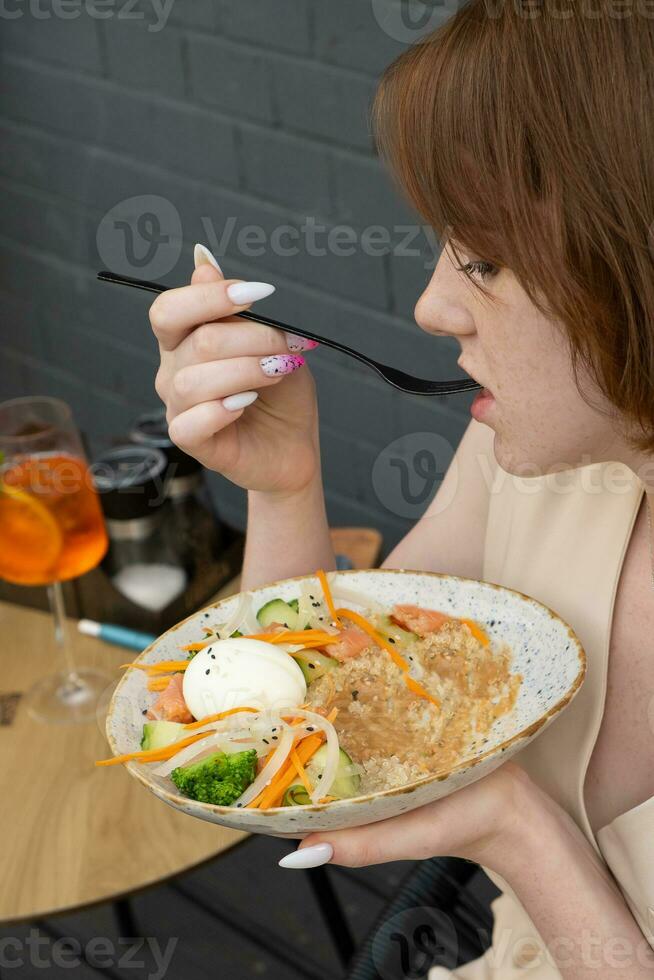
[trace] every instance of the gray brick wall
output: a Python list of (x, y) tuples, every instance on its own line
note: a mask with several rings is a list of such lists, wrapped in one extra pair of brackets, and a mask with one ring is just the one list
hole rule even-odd
[[(412, 322), (413, 305), (427, 278), (433, 252), (410, 208), (399, 198), (374, 155), (368, 120), (369, 104), (379, 72), (404, 46), (379, 24), (396, 22), (399, 0), (175, 0), (163, 26), (152, 2), (97, 4), (102, 17), (90, 16), (88, 3), (54, 5), (40, 0), (38, 18), (25, 3), (19, 16), (0, 23), (2, 66), (0, 185), (2, 200), (0, 299), (2, 305), (0, 399), (28, 393), (49, 393), (69, 400), (94, 452), (125, 431), (137, 413), (159, 405), (153, 387), (157, 355), (147, 320), (148, 296), (95, 284), (94, 271), (103, 265), (96, 240), (102, 216), (121, 201), (140, 195), (160, 195), (175, 207), (183, 224), (179, 256), (165, 281), (178, 284), (189, 277), (195, 240), (216, 248), (228, 275), (274, 281), (278, 292), (261, 310), (356, 344), (381, 359), (426, 376), (449, 377), (455, 372), (455, 345), (425, 337)], [(372, 478), (375, 462), (393, 440), (415, 433), (439, 433), (453, 451), (467, 422), (467, 397), (433, 400), (400, 396), (359, 365), (323, 349), (311, 357), (321, 404), (323, 459), (330, 519), (334, 522), (372, 524), (384, 531), (386, 550), (407, 531), (415, 517)], [(214, 475), (210, 482), (224, 518), (243, 526), (244, 493)], [(382, 246), (406, 237), (400, 226), (414, 226), (411, 256)], [(309, 222), (326, 254), (316, 254), (301, 229)], [(271, 244), (279, 233), (282, 246), (299, 237), (294, 256)]]

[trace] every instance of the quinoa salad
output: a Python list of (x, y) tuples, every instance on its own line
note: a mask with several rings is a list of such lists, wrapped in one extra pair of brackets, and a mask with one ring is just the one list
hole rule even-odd
[(170, 781), (179, 794), (209, 805), (260, 808), (331, 804), (356, 796), (396, 789), (433, 774), (449, 772), (483, 742), (495, 721), (513, 709), (523, 678), (511, 670), (511, 652), (505, 647), (495, 650), (482, 623), (414, 605), (398, 604), (386, 609), (365, 594), (330, 584), (330, 576), (321, 571), (299, 584), (299, 594), (293, 599), (273, 598), (256, 610), (252, 596), (244, 592), (228, 622), (204, 626), (204, 636), (180, 649), (180, 660), (124, 665), (145, 672), (144, 684), (156, 695), (146, 713), (140, 745), (127, 754), (97, 762), (101, 766), (132, 762), (151, 767), (155, 775)]

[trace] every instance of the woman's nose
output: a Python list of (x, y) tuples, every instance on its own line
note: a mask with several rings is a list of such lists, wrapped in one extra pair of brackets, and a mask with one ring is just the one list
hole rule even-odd
[(455, 267), (444, 248), (429, 283), (416, 303), (414, 314), (417, 324), (426, 332), (437, 335), (458, 337), (475, 333), (476, 329), (474, 318), (469, 307), (470, 298), (470, 285)]

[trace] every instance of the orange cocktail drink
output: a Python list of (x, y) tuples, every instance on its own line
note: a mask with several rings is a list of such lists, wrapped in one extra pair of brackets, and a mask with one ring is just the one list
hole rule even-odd
[(108, 542), (98, 499), (86, 464), (83, 459), (67, 454), (54, 452), (19, 457), (0, 470), (0, 577), (15, 584), (32, 585), (45, 585), (74, 578), (97, 566), (106, 552)]

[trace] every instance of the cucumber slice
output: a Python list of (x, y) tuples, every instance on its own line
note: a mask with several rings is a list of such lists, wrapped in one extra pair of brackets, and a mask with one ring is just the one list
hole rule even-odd
[(400, 627), (391, 620), (390, 616), (385, 615), (381, 617), (380, 621), (379, 632), (386, 638), (393, 641), (399, 646), (405, 646), (413, 642), (418, 639), (417, 635)]
[[(328, 795), (337, 797), (341, 799), (349, 798), (357, 795), (360, 787), (360, 777), (355, 766), (350, 757), (344, 750), (339, 749), (339, 759), (336, 776)], [(316, 785), (324, 769), (327, 753), (327, 747), (323, 744), (313, 756), (307, 766), (307, 773), (312, 785)]]
[(143, 732), (141, 742), (141, 749), (146, 750), (166, 747), (179, 739), (185, 727), (184, 724), (162, 720), (146, 722), (143, 726)]
[[(350, 757), (344, 750), (340, 749), (336, 776), (328, 795), (343, 799), (356, 796), (360, 787), (360, 777)], [(307, 776), (314, 787), (324, 771), (327, 752), (327, 748), (324, 744), (314, 755), (307, 766)], [(282, 804), (284, 806), (301, 806), (310, 804), (311, 800), (303, 784), (299, 783), (291, 786), (285, 793)]]
[(315, 650), (309, 649), (305, 650), (299, 650), (292, 654), (303, 674), (307, 683), (308, 684), (334, 669), (338, 666), (338, 661)]
[(299, 783), (291, 786), (285, 793), (282, 803), (283, 806), (299, 806), (311, 804), (310, 798), (303, 784)]
[(299, 611), (299, 600), (296, 598), (289, 600), (288, 605), (292, 608), (297, 612)]
[(290, 629), (295, 629), (298, 621), (298, 613), (292, 606), (280, 598), (276, 598), (264, 604), (259, 610), (257, 614), (257, 619), (260, 625), (264, 628), (274, 623), (278, 623), (285, 626)]

